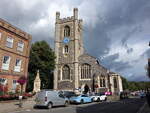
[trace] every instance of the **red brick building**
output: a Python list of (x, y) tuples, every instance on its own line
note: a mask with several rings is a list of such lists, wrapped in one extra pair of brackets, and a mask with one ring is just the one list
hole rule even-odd
[(16, 82), (20, 76), (27, 76), (28, 74), (28, 64), (29, 60), (30, 44), (32, 38), (31, 35), (30, 35), (23, 31), (19, 29), (5, 21), (1, 19), (0, 20), (0, 84), (2, 84), (8, 87), (8, 91), (15, 91), (17, 86), (17, 82)]

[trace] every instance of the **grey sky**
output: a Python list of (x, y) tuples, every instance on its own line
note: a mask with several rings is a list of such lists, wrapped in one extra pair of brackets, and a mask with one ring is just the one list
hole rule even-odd
[(33, 42), (40, 40), (46, 40), (52, 48), (54, 45), (54, 33), (55, 15), (56, 11), (60, 11), (62, 19), (64, 17), (71, 16), (73, 8), (76, 7), (79, 9), (79, 18), (82, 18), (84, 22), (84, 34), (83, 32), (84, 40), (84, 46), (87, 52), (96, 57), (100, 59), (101, 64), (102, 64), (109, 69), (115, 72), (118, 72), (129, 80), (135, 80), (139, 81), (144, 80), (148, 80), (146, 73), (145, 67), (147, 63), (148, 55), (150, 58), (150, 47), (148, 47), (148, 43), (150, 40), (150, 1), (148, 0), (87, 0), (30, 0), (32, 1), (26, 0), (14, 0), (10, 2), (10, 0), (0, 0), (0, 18), (1, 18), (29, 33), (33, 36)]

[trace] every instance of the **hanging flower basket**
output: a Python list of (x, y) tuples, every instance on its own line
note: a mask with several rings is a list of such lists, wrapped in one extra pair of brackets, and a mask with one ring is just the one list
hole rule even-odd
[(25, 76), (21, 76), (17, 81), (17, 83), (21, 84), (19, 85), (23, 85), (27, 82), (27, 78)]

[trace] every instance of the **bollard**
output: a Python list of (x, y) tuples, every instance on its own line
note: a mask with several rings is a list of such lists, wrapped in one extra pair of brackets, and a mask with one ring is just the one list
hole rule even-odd
[(22, 101), (22, 96), (19, 96), (19, 108), (22, 108), (22, 104), (23, 106)]

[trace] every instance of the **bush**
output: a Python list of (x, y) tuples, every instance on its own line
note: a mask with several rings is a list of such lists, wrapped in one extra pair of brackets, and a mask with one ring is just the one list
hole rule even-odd
[[(9, 94), (0, 95), (0, 101), (13, 100), (18, 100), (19, 94), (16, 94), (12, 92), (7, 93)], [(35, 94), (31, 93), (24, 93), (23, 95), (23, 99), (28, 99), (26, 98), (31, 97)]]
[(7, 85), (4, 85), (0, 84), (0, 92), (7, 93), (8, 92), (8, 88)]

